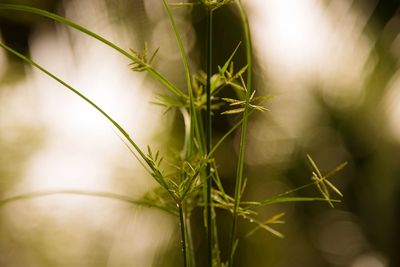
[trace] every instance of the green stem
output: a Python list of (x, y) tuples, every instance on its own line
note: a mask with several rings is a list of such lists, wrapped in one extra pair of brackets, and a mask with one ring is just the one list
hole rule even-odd
[[(169, 5), (166, 0), (162, 0), (170, 23), (174, 32), (177, 43), (180, 51), (186, 79), (187, 89), (189, 97), (189, 106), (191, 122), (191, 133), (193, 133), (193, 136), (196, 137), (199, 143), (199, 149), (201, 153), (203, 151), (204, 145), (202, 144), (203, 140), (200, 130), (198, 126), (198, 121), (193, 92), (191, 81), (191, 77), (187, 54), (186, 52), (180, 35), (174, 18), (170, 9)], [(189, 144), (188, 155), (192, 156), (194, 150), (195, 142), (194, 137)]]
[[(44, 10), (28, 6), (8, 4), (0, 4), (0, 10), (10, 10), (26, 12), (31, 13), (51, 19), (63, 24), (67, 25), (92, 37), (112, 48), (129, 59), (134, 62), (143, 64), (144, 63), (137, 60), (137, 59), (125, 50), (108, 40), (84, 27), (65, 18)], [(187, 96), (178, 89), (161, 74), (146, 63), (146, 71), (162, 84), (170, 91), (177, 96), (185, 99)]]
[(182, 203), (180, 203), (178, 204), (180, 223), (181, 240), (181, 244), (182, 250), (184, 267), (187, 267), (187, 251), (186, 236), (185, 219)]
[(193, 243), (193, 239), (191, 227), (190, 218), (190, 212), (186, 212), (185, 220), (186, 224), (187, 243), (188, 255), (189, 266), (194, 267), (195, 265), (195, 256)]
[(147, 163), (147, 158), (143, 151), (139, 147), (132, 139), (127, 132), (123, 129), (121, 125), (119, 124), (112, 118), (102, 109), (84, 95), (74, 88), (41, 66), (29, 58), (25, 56), (13, 49), (2, 43), (0, 43), (0, 47), (1, 47), (10, 52), (41, 71), (67, 88), (89, 104), (102, 114), (109, 121), (110, 121), (134, 148), (143, 160), (143, 161)]
[(67, 189), (61, 190), (55, 190), (32, 192), (26, 193), (13, 196), (0, 200), (0, 207), (13, 202), (21, 200), (27, 200), (36, 198), (49, 196), (56, 195), (68, 195), (89, 196), (98, 197), (116, 200), (124, 202), (131, 204), (153, 207), (158, 208), (173, 215), (177, 216), (178, 214), (176, 211), (149, 201), (143, 200), (132, 199), (131, 197), (126, 196), (108, 192), (103, 192), (83, 190)]
[[(207, 62), (206, 70), (207, 74), (206, 93), (206, 134), (206, 152), (208, 156), (212, 149), (212, 128), (211, 105), (211, 88), (212, 66), (212, 20), (213, 12), (211, 8), (208, 8), (206, 17), (207, 19), (207, 50), (206, 54)], [(211, 171), (211, 164), (209, 159), (206, 166), (206, 204), (207, 226), (208, 257), (208, 266), (212, 266), (213, 257), (212, 253), (213, 249), (213, 236), (212, 229), (213, 231), (212, 220), (212, 207), (211, 190), (212, 186)]]
[(236, 1), (240, 15), (242, 21), (245, 38), (246, 54), (247, 66), (248, 64), (247, 75), (246, 88), (245, 109), (243, 115), (243, 119), (241, 132), (241, 136), (239, 156), (237, 169), (237, 173), (235, 186), (233, 214), (231, 233), (229, 261), (229, 267), (233, 266), (234, 249), (236, 241), (237, 224), (238, 214), (238, 207), (240, 203), (242, 188), (243, 181), (244, 163), (246, 147), (247, 137), (248, 118), (249, 112), (249, 101), (252, 91), (252, 46), (251, 42), (249, 26), (247, 18), (240, 0)]

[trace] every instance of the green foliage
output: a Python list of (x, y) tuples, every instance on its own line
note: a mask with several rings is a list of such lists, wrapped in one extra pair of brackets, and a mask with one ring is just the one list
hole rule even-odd
[[(194, 266), (196, 253), (193, 249), (193, 239), (190, 227), (192, 211), (199, 207), (205, 208), (204, 226), (208, 234), (209, 266), (233, 266), (235, 253), (239, 240), (236, 235), (238, 218), (244, 219), (255, 226), (246, 236), (254, 235), (258, 230), (262, 229), (282, 239), (284, 235), (274, 227), (283, 223), (284, 211), (266, 219), (259, 219), (257, 208), (278, 203), (293, 202), (324, 201), (333, 207), (333, 203), (340, 201), (331, 198), (329, 189), (342, 196), (341, 192), (328, 180), (346, 166), (345, 162), (326, 175), (322, 175), (313, 159), (307, 154), (308, 160), (312, 168), (312, 183), (296, 188), (273, 197), (258, 201), (241, 201), (248, 180), (244, 178), (246, 144), (249, 118), (254, 111), (268, 111), (263, 105), (269, 96), (257, 96), (252, 84), (252, 55), (250, 31), (245, 12), (239, 0), (205, 0), (189, 3), (174, 3), (172, 7), (184, 7), (196, 4), (203, 5), (208, 12), (209, 30), (208, 47), (212, 47), (212, 40), (211, 36), (213, 11), (234, 2), (241, 16), (245, 38), (240, 42), (222, 67), (218, 67), (218, 72), (213, 74), (211, 70), (212, 62), (212, 54), (209, 50), (208, 68), (205, 72), (199, 69), (194, 76), (189, 68), (189, 59), (181, 39), (170, 5), (166, 0), (162, 0), (179, 48), (185, 73), (186, 85), (185, 92), (180, 90), (155, 69), (152, 64), (156, 57), (158, 49), (149, 55), (146, 43), (142, 54), (133, 49), (128, 52), (93, 32), (63, 17), (32, 7), (14, 5), (0, 4), (0, 10), (12, 10), (32, 13), (52, 19), (76, 29), (90, 36), (114, 49), (130, 60), (132, 70), (138, 72), (147, 72), (165, 87), (166, 94), (158, 95), (154, 102), (167, 108), (179, 110), (183, 115), (186, 132), (182, 150), (179, 157), (164, 159), (159, 152), (155, 152), (148, 146), (145, 153), (122, 127), (101, 108), (77, 90), (35, 62), (4, 44), (0, 43), (0, 46), (63, 85), (97, 110), (113, 124), (122, 136), (121, 139), (158, 185), (155, 189), (147, 193), (140, 199), (135, 199), (110, 193), (98, 192), (70, 191), (35, 192), (13, 197), (0, 201), (1, 206), (13, 201), (53, 194), (76, 194), (114, 199), (138, 205), (143, 205), (158, 208), (176, 216), (179, 222), (184, 266)], [(213, 155), (220, 145), (241, 126), (241, 137), (234, 196), (227, 194), (219, 175), (217, 162)], [(232, 214), (232, 227), (228, 259), (221, 259), (218, 241), (217, 217), (215, 209), (226, 210)], [(213, 146), (211, 140), (212, 135), (211, 118), (216, 111), (225, 114), (238, 116), (238, 122), (219, 140)], [(290, 196), (295, 192), (315, 184), (323, 197), (308, 197)], [(234, 70), (234, 56), (242, 45), (242, 41), (246, 50), (247, 64)], [(237, 98), (218, 98), (219, 94), (223, 88), (238, 91)], [(221, 107), (228, 105), (229, 109), (221, 112)], [(206, 116), (200, 115), (206, 110)]]
[(159, 48), (156, 49), (151, 56), (149, 60), (148, 57), (148, 47), (147, 43), (145, 43), (143, 52), (141, 53), (137, 52), (132, 49), (130, 49), (131, 53), (132, 53), (136, 60), (132, 63), (129, 65), (133, 66), (130, 68), (134, 71), (141, 72), (146, 71), (146, 69), (150, 67), (154, 60), (159, 50)]

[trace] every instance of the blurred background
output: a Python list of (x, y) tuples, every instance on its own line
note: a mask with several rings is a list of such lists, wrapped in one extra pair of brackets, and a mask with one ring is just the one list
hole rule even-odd
[[(243, 0), (250, 22), (254, 51), (255, 88), (258, 94), (274, 96), (266, 105), (270, 111), (256, 115), (251, 119), (246, 164), (247, 189), (244, 198), (252, 201), (270, 197), (309, 182), (310, 172), (304, 156), (309, 152), (325, 174), (346, 160), (349, 165), (332, 180), (344, 194), (343, 201), (334, 210), (325, 203), (300, 203), (270, 206), (258, 210), (262, 219), (284, 211), (286, 224), (276, 227), (286, 236), (282, 240), (262, 230), (245, 239), (251, 227), (248, 222), (240, 221), (237, 266), (304, 267), (400, 267), (400, 8), (399, 0)], [(112, 192), (137, 198), (156, 186), (119, 139), (110, 124), (88, 105), (46, 76), (0, 49), (0, 200), (28, 192), (69, 189)], [(55, 195), (12, 202), (0, 206), (0, 267), (90, 266), (181, 266), (178, 225), (176, 218), (154, 209), (134, 206), (103, 198), (69, 195)], [(0, 39), (5, 43), (33, 59), (91, 98), (126, 128), (141, 148), (149, 144), (165, 154), (173, 154), (180, 146), (183, 130), (179, 115), (151, 103), (162, 88), (144, 73), (132, 73), (126, 60), (114, 51), (81, 33), (37, 16), (8, 11), (0, 13)], [(160, 0), (24, 0), (2, 0), (1, 3), (27, 4), (57, 13), (83, 25), (123, 47), (141, 51), (147, 41), (150, 51), (161, 47), (154, 66), (182, 89), (185, 84), (179, 53)], [(198, 7), (174, 9), (176, 19), (191, 59), (192, 71), (205, 66), (204, 11)], [(225, 62), (242, 38), (242, 30), (233, 4), (214, 13), (214, 71)], [(239, 137), (236, 133), (216, 154), (224, 184), (229, 192), (233, 192)], [(214, 114), (215, 140), (232, 125), (233, 117)], [(230, 229), (230, 215), (222, 212), (218, 216), (221, 229)], [(236, 67), (245, 65), (244, 50), (239, 50), (234, 60)], [(229, 231), (221, 230), (221, 247), (226, 247)], [(318, 192), (311, 188), (298, 193), (302, 196), (316, 196)], [(201, 235), (195, 245), (201, 255), (204, 244)]]

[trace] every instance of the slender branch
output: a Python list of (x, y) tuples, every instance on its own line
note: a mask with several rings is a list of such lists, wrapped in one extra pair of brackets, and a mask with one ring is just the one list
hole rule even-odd
[[(212, 128), (211, 105), (211, 88), (212, 66), (212, 20), (213, 12), (211, 8), (207, 8), (206, 23), (207, 31), (207, 42), (206, 57), (207, 61), (206, 66), (207, 79), (206, 84), (206, 144), (206, 151), (208, 157), (212, 149)], [(212, 205), (211, 190), (212, 186), (211, 171), (211, 165), (210, 160), (207, 160), (206, 171), (206, 205), (207, 225), (206, 232), (207, 230), (208, 262), (208, 266), (212, 267), (213, 257), (213, 234)]]
[[(207, 159), (211, 159), (211, 157), (216, 151), (219, 147), (228, 137), (230, 135), (243, 123), (243, 118), (237, 122), (233, 127), (220, 138), (213, 147), (209, 154), (208, 155)], [(254, 109), (248, 113), (248, 117), (249, 116), (254, 112)]]
[[(193, 134), (193, 136), (196, 136), (198, 141), (202, 144), (203, 140), (198, 125), (198, 120), (195, 106), (194, 101), (193, 91), (191, 81), (191, 77), (187, 54), (186, 52), (180, 35), (174, 18), (170, 9), (169, 5), (166, 0), (162, 0), (169, 20), (175, 35), (176, 40), (180, 51), (186, 79), (187, 88), (189, 96), (189, 106), (191, 122), (191, 131)], [(188, 153), (189, 157), (193, 153), (195, 140), (193, 139), (189, 144), (189, 148)], [(202, 151), (204, 145), (200, 145), (199, 149)]]
[(193, 243), (193, 238), (192, 234), (190, 216), (190, 212), (186, 212), (185, 215), (186, 213), (185, 219), (184, 217), (186, 224), (186, 231), (187, 237), (186, 241), (187, 245), (189, 266), (194, 267), (195, 265), (195, 255)]
[(38, 69), (58, 82), (77, 95), (93, 107), (98, 111), (111, 122), (126, 139), (135, 149), (139, 154), (142, 159), (147, 163), (147, 158), (143, 151), (139, 147), (132, 139), (127, 132), (123, 129), (121, 125), (112, 118), (102, 109), (84, 95), (74, 88), (41, 66), (29, 58), (25, 56), (13, 49), (2, 43), (0, 43), (0, 46)]
[[(26, 12), (31, 13), (51, 19), (63, 24), (67, 25), (92, 37), (112, 48), (132, 61), (136, 63), (144, 64), (142, 62), (138, 61), (135, 57), (123, 49), (112, 42), (97, 34), (80, 25), (69, 20), (63, 17), (47, 11), (40, 9), (28, 6), (8, 4), (0, 4), (0, 10), (10, 10)], [(171, 92), (179, 97), (186, 98), (186, 95), (178, 89), (161, 74), (149, 65), (145, 64), (146, 68), (144, 69), (153, 76), (157, 80), (162, 84)]]
[(241, 133), (240, 149), (239, 154), (235, 187), (234, 199), (233, 216), (231, 233), (229, 261), (229, 267), (233, 266), (234, 249), (236, 241), (237, 224), (238, 214), (238, 209), (240, 202), (243, 181), (244, 163), (246, 147), (247, 137), (247, 133), (249, 110), (249, 103), (252, 92), (252, 46), (251, 42), (249, 26), (247, 18), (241, 2), (240, 0), (237, 0), (236, 3), (238, 7), (243, 26), (246, 50), (247, 70), (246, 92), (245, 101), (245, 107), (243, 115), (243, 119)]
[(54, 195), (69, 195), (88, 196), (99, 197), (104, 198), (121, 201), (126, 203), (133, 204), (158, 208), (171, 214), (175, 216), (179, 214), (174, 210), (174, 211), (167, 208), (145, 200), (139, 200), (131, 198), (127, 196), (117, 194), (108, 192), (103, 192), (83, 190), (65, 189), (63, 190), (55, 190), (32, 192), (26, 193), (13, 196), (0, 200), (0, 207), (13, 202), (21, 200), (26, 200), (36, 198), (49, 196)]
[(191, 122), (190, 115), (187, 109), (183, 107), (179, 109), (181, 113), (185, 129), (184, 137), (184, 141), (183, 148), (181, 151), (181, 157), (184, 158), (187, 154), (190, 149), (191, 137)]
[(187, 249), (186, 238), (185, 219), (182, 203), (178, 204), (180, 223), (181, 241), (181, 245), (182, 249), (183, 259), (184, 267), (187, 267)]
[(256, 204), (251, 204), (243, 208), (247, 210), (258, 208), (264, 206), (278, 203), (299, 202), (312, 202), (317, 201), (330, 202), (339, 203), (342, 201), (339, 199), (331, 199), (327, 200), (326, 198), (316, 197), (279, 197), (275, 198), (272, 198), (263, 200)]

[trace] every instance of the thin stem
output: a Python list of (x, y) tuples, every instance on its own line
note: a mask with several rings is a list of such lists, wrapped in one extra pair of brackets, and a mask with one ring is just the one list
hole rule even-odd
[(35, 67), (50, 77), (58, 82), (78, 96), (89, 104), (98, 111), (109, 121), (115, 126), (120, 133), (124, 136), (127, 141), (137, 152), (142, 160), (141, 165), (147, 164), (154, 173), (160, 175), (152, 175), (155, 179), (162, 187), (166, 189), (173, 199), (175, 199), (174, 194), (169, 190), (167, 185), (163, 179), (158, 179), (156, 178), (162, 176), (160, 172), (148, 159), (144, 152), (140, 148), (133, 140), (123, 127), (118, 123), (109, 115), (102, 109), (92, 101), (73, 87), (62, 80), (29, 58), (23, 55), (15, 50), (0, 42), (0, 46), (23, 60), (31, 65)]
[[(241, 120), (236, 123), (233, 127), (220, 138), (213, 147), (209, 154), (208, 155), (207, 159), (210, 159), (211, 157), (219, 147), (228, 137), (230, 135), (243, 123), (243, 117)], [(249, 116), (254, 112), (254, 109), (248, 113), (248, 117)]]
[[(180, 35), (174, 18), (170, 9), (169, 5), (166, 0), (162, 0), (169, 20), (175, 35), (176, 40), (180, 51), (185, 74), (187, 87), (189, 98), (189, 106), (191, 121), (191, 133), (193, 133), (193, 137), (196, 137), (200, 145), (199, 147), (200, 151), (203, 151), (203, 143), (202, 145), (203, 139), (201, 136), (200, 130), (198, 126), (198, 122), (195, 104), (194, 103), (193, 89), (192, 89), (190, 69), (189, 67), (188, 58)], [(194, 149), (194, 143), (195, 145), (194, 138), (189, 144), (188, 156), (192, 156)]]
[[(206, 91), (206, 145), (206, 152), (208, 156), (212, 149), (212, 128), (211, 105), (211, 88), (212, 66), (212, 20), (213, 12), (211, 8), (207, 8), (207, 22), (206, 20), (207, 28), (207, 50), (206, 54), (207, 62), (206, 70), (207, 74)], [(213, 257), (212, 253), (213, 249), (213, 235), (212, 204), (211, 191), (212, 187), (211, 170), (211, 164), (209, 159), (206, 166), (206, 199), (207, 231), (208, 253), (208, 266), (212, 266)]]
[(193, 243), (193, 239), (191, 227), (190, 218), (190, 212), (188, 212), (186, 211), (185, 221), (186, 223), (187, 243), (189, 266), (194, 267), (195, 265), (195, 256)]
[(183, 148), (181, 152), (181, 157), (184, 158), (187, 154), (190, 148), (189, 148), (191, 141), (191, 126), (190, 116), (186, 108), (180, 108), (185, 128), (184, 141)]
[(181, 244), (182, 250), (184, 267), (187, 267), (187, 251), (186, 236), (185, 219), (182, 203), (180, 203), (178, 204), (180, 223), (181, 240)]
[(139, 147), (132, 139), (127, 132), (123, 129), (121, 125), (112, 118), (102, 109), (98, 106), (92, 101), (84, 95), (74, 88), (41, 66), (29, 58), (25, 56), (13, 49), (2, 43), (0, 43), (0, 46), (23, 60), (31, 65), (35, 67), (58, 82), (77, 95), (89, 104), (103, 115), (109, 121), (114, 125), (117, 129), (135, 149), (143, 160), (143, 161), (147, 163), (147, 158), (143, 151)]
[[(26, 12), (31, 13), (51, 19), (63, 24), (67, 25), (92, 37), (112, 48), (129, 59), (134, 62), (143, 64), (143, 62), (138, 61), (135, 57), (125, 50), (108, 40), (84, 27), (67, 19), (63, 17), (47, 11), (32, 7), (20, 5), (6, 4), (0, 4), (0, 10), (10, 10)], [(146, 67), (145, 70), (153, 76), (157, 80), (162, 84), (171, 92), (177, 96), (182, 98), (186, 98), (186, 95), (178, 89), (161, 74), (149, 65), (145, 63)]]
[(247, 70), (246, 93), (245, 102), (245, 107), (243, 115), (243, 119), (241, 132), (241, 136), (240, 147), (235, 188), (234, 198), (233, 217), (231, 233), (229, 261), (229, 267), (233, 266), (234, 249), (236, 241), (237, 224), (238, 214), (238, 207), (240, 203), (243, 182), (244, 162), (246, 147), (247, 137), (247, 133), (249, 110), (249, 101), (252, 91), (252, 46), (251, 42), (249, 26), (247, 18), (240, 0), (237, 0), (236, 3), (238, 7), (243, 26), (245, 40), (246, 52), (246, 58), (248, 67)]
[(128, 196), (122, 195), (117, 194), (109, 192), (103, 192), (83, 190), (67, 189), (61, 190), (53, 190), (33, 192), (26, 193), (13, 196), (0, 200), (0, 207), (13, 202), (21, 200), (27, 200), (36, 198), (49, 196), (56, 195), (68, 195), (89, 196), (105, 198), (115, 200), (121, 201), (126, 203), (146, 206), (158, 208), (171, 214), (176, 216), (178, 215), (176, 211), (149, 201), (143, 200), (134, 199)]

